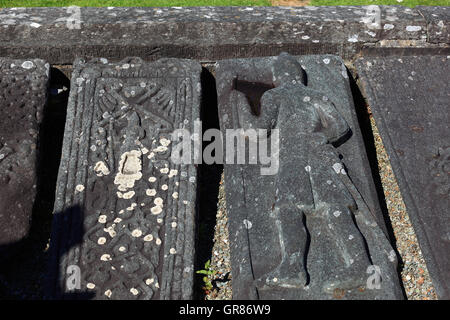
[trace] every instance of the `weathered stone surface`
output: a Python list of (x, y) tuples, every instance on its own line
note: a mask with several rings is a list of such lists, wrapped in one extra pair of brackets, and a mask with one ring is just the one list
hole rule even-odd
[(27, 236), (30, 227), (33, 207), (36, 195), (37, 173), (37, 152), (39, 129), (46, 100), (47, 85), (49, 78), (49, 65), (41, 60), (20, 60), (0, 58), (0, 106), (2, 114), (0, 121), (0, 259), (10, 255), (14, 246)]
[[(118, 59), (135, 54), (146, 59), (156, 59), (160, 57), (174, 57), (213, 61), (219, 59), (276, 55), (283, 50), (297, 55), (324, 53), (337, 54), (347, 58), (352, 57), (368, 44), (375, 44), (383, 40), (414, 40), (427, 43), (427, 22), (418, 10), (399, 6), (379, 6), (373, 9), (363, 6), (324, 7), (253, 7), (135, 8), (7, 8), (0, 11), (0, 55), (22, 57), (37, 56), (55, 64), (71, 64), (76, 55), (88, 58), (101, 56)], [(411, 53), (416, 46), (406, 46)], [(436, 45), (438, 51), (443, 49)]]
[[(225, 164), (225, 183), (229, 225), (233, 283), (233, 298), (241, 299), (401, 299), (402, 295), (396, 270), (397, 260), (386, 234), (352, 100), (347, 71), (341, 59), (330, 55), (292, 57), (286, 54), (278, 57), (227, 60), (219, 61), (216, 70), (221, 129), (244, 128), (280, 129), (279, 169), (275, 175), (260, 175), (261, 163), (239, 165)], [(374, 270), (379, 266), (382, 280), (378, 289), (369, 288)], [(250, 89), (253, 85), (261, 93), (265, 91), (255, 112), (251, 105), (258, 105)]]
[(415, 57), (364, 58), (357, 61), (357, 66), (362, 84), (388, 154), (406, 206), (415, 230), (438, 296), (443, 299), (450, 299), (450, 234), (449, 201), (450, 173), (449, 165), (450, 153), (449, 109), (450, 103), (450, 59), (446, 56), (423, 56)]
[(417, 6), (416, 8), (425, 18), (427, 22), (427, 34), (429, 42), (436, 43), (444, 42), (449, 44), (450, 40), (450, 7), (431, 7)]
[[(194, 121), (199, 117), (201, 65), (189, 60), (163, 59), (152, 63), (144, 62), (138, 58), (130, 58), (118, 63), (108, 63), (106, 59), (98, 59), (88, 62), (77, 60), (74, 65), (62, 157), (59, 173), (55, 205), (55, 218), (52, 233), (51, 246), (53, 253), (50, 272), (52, 296), (59, 298), (134, 299), (188, 299), (192, 297), (193, 283), (194, 235), (196, 207), (196, 167), (192, 165), (176, 165), (171, 160), (171, 132), (178, 127), (192, 131)], [(71, 291), (71, 274), (79, 266), (81, 275), (80, 290)]]

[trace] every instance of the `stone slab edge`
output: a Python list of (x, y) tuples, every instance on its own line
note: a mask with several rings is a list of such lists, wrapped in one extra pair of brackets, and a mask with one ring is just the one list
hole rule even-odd
[[(427, 252), (432, 253), (431, 244), (423, 226), (419, 219), (418, 209), (415, 203), (415, 200), (409, 189), (407, 181), (392, 143), (382, 112), (378, 112), (377, 108), (373, 107), (371, 109), (373, 113), (383, 141), (383, 144), (389, 157), (391, 165), (401, 191), (401, 193), (408, 211), (414, 212), (414, 214), (408, 214), (413, 223), (415, 232), (420, 241), (420, 246), (426, 248)], [(430, 256), (424, 255), (427, 267), (429, 269), (431, 278), (439, 276), (440, 272), (438, 267)], [(368, 83), (362, 80), (362, 89), (364, 96), (371, 99), (372, 102), (376, 101), (375, 96), (371, 87)], [(433, 283), (440, 299), (449, 299), (449, 297), (444, 295), (446, 290), (440, 286), (440, 282), (435, 279)], [(363, 68), (358, 68), (359, 74), (364, 74)], [(357, 63), (363, 63), (365, 59), (359, 59)]]
[[(44, 8), (8, 8), (0, 10), (0, 56), (43, 58), (54, 64), (71, 64), (76, 56), (90, 58), (101, 56), (112, 59), (121, 59), (127, 56), (139, 56), (147, 60), (154, 60), (163, 56), (211, 61), (239, 57), (274, 56), (285, 50), (294, 55), (317, 54), (336, 54), (348, 59), (366, 48), (380, 47), (383, 52), (382, 41), (392, 41), (409, 42), (400, 46), (406, 55), (418, 46), (422, 51), (443, 54), (450, 54), (449, 41), (450, 7), (428, 7), (418, 6), (413, 9), (400, 6), (379, 6), (371, 10), (366, 6), (321, 7), (171, 7), (167, 8), (139, 7), (80, 8), (74, 7)], [(369, 28), (370, 16), (380, 16), (380, 23), (375, 27)]]

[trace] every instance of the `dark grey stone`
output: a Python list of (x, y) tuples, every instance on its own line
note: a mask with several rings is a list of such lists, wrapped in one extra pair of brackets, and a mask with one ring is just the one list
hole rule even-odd
[[(137, 58), (129, 58), (118, 63), (108, 63), (105, 58), (90, 61), (76, 60), (74, 64), (61, 164), (59, 171), (51, 245), (52, 253), (50, 273), (51, 296), (58, 298), (130, 299), (191, 299), (193, 292), (194, 235), (196, 207), (196, 180), (197, 170), (194, 165), (176, 165), (171, 160), (171, 132), (178, 127), (192, 131), (194, 121), (199, 117), (201, 66), (191, 60), (163, 59), (148, 64)], [(78, 266), (81, 277), (80, 290), (76, 289), (75, 275)]]
[(417, 6), (416, 8), (425, 18), (427, 22), (427, 31), (428, 41), (434, 43), (450, 43), (450, 7), (431, 7)]
[[(412, 40), (427, 44), (427, 22), (418, 10), (399, 6), (379, 6), (380, 24), (374, 28), (369, 27), (368, 20), (374, 11), (367, 10), (366, 6), (318, 7), (242, 7), (124, 8), (120, 7), (112, 8), (66, 8), (6, 8), (0, 11), (0, 56), (28, 57), (33, 56), (43, 58), (54, 64), (70, 64), (76, 56), (89, 58), (102, 56), (119, 60), (127, 56), (135, 55), (147, 60), (163, 57), (187, 58), (211, 61), (220, 59), (277, 55), (283, 50), (295, 55), (324, 53), (337, 54), (346, 58), (352, 57), (367, 45), (376, 44), (383, 40)], [(413, 52), (416, 47), (407, 45), (409, 52)], [(435, 45), (434, 49), (443, 50), (441, 46)]]
[[(234, 299), (401, 299), (402, 295), (396, 270), (397, 258), (387, 238), (354, 108), (346, 69), (341, 58), (330, 55), (291, 57), (287, 54), (277, 57), (228, 60), (219, 61), (216, 70), (220, 121), (223, 132), (233, 128), (280, 129), (279, 169), (275, 175), (260, 175), (261, 164), (225, 164), (225, 184), (229, 224)], [(382, 278), (379, 288), (374, 289), (370, 277), (378, 267)]]
[(450, 207), (449, 195), (450, 179), (449, 109), (450, 103), (450, 56), (423, 56), (416, 57), (365, 58), (358, 60), (356, 64), (362, 84), (388, 154), (404, 200), (437, 293), (441, 299), (450, 299), (450, 221), (448, 211)]
[(31, 223), (33, 205), (36, 197), (37, 171), (37, 151), (40, 125), (44, 108), (49, 77), (49, 65), (41, 60), (19, 60), (4, 58), (0, 58), (0, 106), (2, 113), (0, 121), (0, 259), (4, 258), (15, 252), (14, 247), (27, 236)]

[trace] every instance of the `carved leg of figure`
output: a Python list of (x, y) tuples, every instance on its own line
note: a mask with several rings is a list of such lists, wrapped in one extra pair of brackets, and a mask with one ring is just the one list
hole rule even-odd
[(307, 278), (306, 269), (304, 263), (304, 257), (306, 253), (306, 245), (307, 235), (306, 230), (303, 224), (303, 212), (294, 206), (293, 203), (277, 201), (275, 205), (272, 213), (274, 217), (279, 237), (282, 259), (278, 267), (274, 270), (257, 280), (257, 287), (268, 286), (277, 286), (287, 288), (302, 288), (306, 283)]
[(342, 289), (348, 289), (357, 288), (365, 285), (367, 277), (366, 271), (368, 266), (371, 265), (363, 237), (353, 221), (351, 210), (344, 206), (332, 206), (327, 212), (324, 218), (326, 223), (330, 226), (328, 230), (334, 240), (335, 247), (329, 249), (337, 251), (339, 258), (340, 265), (330, 265), (326, 267), (331, 269), (329, 273), (330, 277), (325, 281), (324, 287), (326, 291), (332, 291), (337, 288)]

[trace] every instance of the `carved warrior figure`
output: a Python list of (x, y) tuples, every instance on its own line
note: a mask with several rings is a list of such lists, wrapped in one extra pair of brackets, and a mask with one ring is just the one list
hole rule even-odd
[[(259, 116), (255, 116), (250, 110), (243, 110), (240, 121), (242, 125), (269, 129), (280, 129), (279, 155), (280, 163), (276, 179), (274, 204), (271, 211), (279, 237), (279, 244), (282, 252), (280, 265), (255, 281), (259, 289), (267, 289), (271, 287), (292, 288), (302, 288), (310, 281), (317, 281), (323, 284), (325, 290), (358, 288), (365, 285), (367, 276), (366, 271), (371, 262), (365, 247), (364, 239), (355, 223), (353, 214), (363, 202), (348, 176), (333, 145), (342, 142), (350, 132), (349, 126), (328, 98), (322, 93), (306, 86), (306, 74), (298, 62), (288, 54), (283, 53), (273, 62), (272, 71), (274, 88), (265, 92), (261, 99), (261, 111)], [(314, 279), (308, 272), (310, 265), (315, 263), (310, 269), (321, 270)]]

